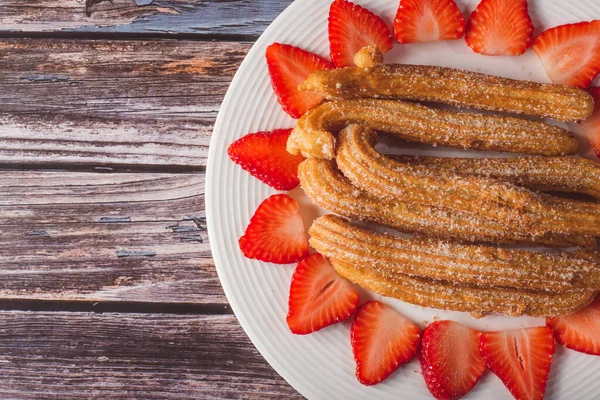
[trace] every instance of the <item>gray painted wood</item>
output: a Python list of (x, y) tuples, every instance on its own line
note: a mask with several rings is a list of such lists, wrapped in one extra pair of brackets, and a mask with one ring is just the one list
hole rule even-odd
[(113, 32), (161, 34), (181, 33), (214, 36), (258, 36), (293, 0), (265, 0), (261, 1), (245, 0), (214, 1), (208, 0), (116, 0), (104, 1), (90, 0), (2, 0), (0, 4), (0, 31), (48, 32), (65, 31), (94, 32)]
[(50, 312), (0, 312), (0, 399), (100, 399), (105, 400), (128, 399), (283, 399), (297, 399), (301, 398), (268, 365), (252, 345), (232, 315), (208, 315), (107, 314)]
[[(0, 0), (0, 37), (19, 36), (14, 39), (0, 39), (0, 168), (0, 198), (0, 310), (0, 356), (0, 398), (31, 399), (89, 398), (93, 399), (300, 398), (265, 362), (230, 313), (213, 264), (204, 223), (204, 167), (213, 124), (228, 84), (251, 44), (239, 41), (255, 39), (292, 0), (155, 0)], [(158, 314), (96, 314), (81, 312), (21, 312), (13, 309), (151, 311)], [(150, 40), (175, 34), (193, 40)], [(192, 311), (195, 315), (159, 314)]]
[(26, 299), (147, 302), (164, 303), (227, 304), (212, 261), (204, 217), (204, 174), (129, 174), (54, 172), (49, 171), (35, 172), (8, 171), (0, 173), (0, 275), (0, 299)]
[(0, 164), (29, 164), (59, 166), (160, 166), (198, 168), (205, 166), (213, 125), (222, 99), (236, 70), (251, 45), (242, 43), (155, 40), (116, 41), (33, 39), (0, 39)]

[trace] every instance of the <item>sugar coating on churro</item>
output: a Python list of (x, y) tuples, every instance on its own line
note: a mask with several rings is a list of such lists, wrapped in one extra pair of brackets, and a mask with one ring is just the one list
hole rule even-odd
[(536, 190), (581, 193), (600, 199), (600, 164), (587, 159), (575, 157), (538, 157), (492, 158), (454, 158), (404, 155), (391, 157), (405, 163), (422, 165), (427, 167), (447, 169), (459, 174), (480, 176), (498, 179), (529, 187)]
[(442, 309), (467, 312), (471, 313), (476, 319), (489, 314), (496, 313), (512, 316), (527, 315), (537, 317), (567, 315), (575, 312), (589, 304), (595, 296), (595, 292), (583, 291), (576, 291), (557, 294), (544, 292), (540, 293), (520, 291), (506, 288), (480, 288), (446, 282), (423, 279), (400, 274), (388, 274), (382, 273), (376, 269), (354, 264), (345, 263), (335, 259), (330, 259), (331, 263), (339, 274), (345, 278), (366, 289), (385, 296), (394, 298), (417, 305)]
[(336, 169), (332, 161), (312, 159), (306, 159), (298, 168), (299, 177), (303, 190), (314, 203), (328, 210), (349, 218), (383, 224), (405, 232), (415, 232), (437, 237), (450, 238), (472, 242), (505, 243), (503, 244), (522, 243), (562, 247), (576, 246), (595, 247), (595, 239), (589, 236), (575, 235), (558, 235), (550, 234), (534, 236), (488, 218), (435, 206), (427, 206), (398, 200), (382, 200), (357, 188)]
[(336, 216), (328, 215), (316, 220), (310, 230), (310, 245), (326, 257), (357, 265), (368, 266), (386, 274), (401, 274), (436, 280), (447, 281), (479, 287), (502, 287), (530, 291), (537, 291), (557, 293), (577, 290), (600, 291), (600, 267), (599, 260), (583, 251), (578, 253), (570, 252), (546, 253), (514, 249), (506, 249), (483, 246), (461, 244), (429, 238), (408, 238), (391, 236), (356, 227)]
[(600, 207), (571, 200), (555, 200), (534, 194), (526, 189), (493, 179), (457, 174), (449, 170), (416, 165), (408, 165), (380, 154), (374, 148), (376, 136), (366, 128), (355, 125), (351, 125), (342, 131), (337, 149), (336, 158), (337, 165), (346, 177), (356, 186), (380, 199), (394, 199), (398, 197), (411, 202), (425, 205), (438, 206), (464, 212), (474, 213), (482, 217), (495, 219), (520, 232), (526, 232), (532, 235), (542, 235), (547, 233), (600, 235)]
[(414, 142), (468, 149), (514, 152), (537, 155), (552, 156), (578, 153), (579, 144), (571, 133), (558, 127), (540, 122), (505, 116), (471, 114), (435, 109), (414, 103), (386, 100), (360, 99), (358, 100), (345, 100), (322, 103), (305, 114), (299, 119), (288, 140), (287, 149), (291, 154), (301, 154), (308, 158), (318, 158), (331, 159), (334, 155), (335, 135), (345, 126), (355, 123)]
[(567, 121), (581, 121), (590, 116), (594, 107), (593, 98), (585, 91), (571, 86), (516, 80), (456, 69), (434, 66), (389, 64), (363, 68), (348, 67), (340, 69), (319, 71), (313, 74), (300, 86), (301, 90), (315, 91), (332, 100), (363, 98), (383, 98), (438, 102), (463, 107), (514, 113), (540, 117), (547, 117)]

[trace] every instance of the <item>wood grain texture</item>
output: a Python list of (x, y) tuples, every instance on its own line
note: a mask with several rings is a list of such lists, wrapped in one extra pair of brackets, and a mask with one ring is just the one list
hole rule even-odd
[(236, 70), (251, 45), (243, 43), (177, 41), (114, 41), (30, 39), (0, 39), (0, 164), (119, 166), (166, 166), (196, 169), (204, 166), (214, 122), (222, 99)]
[(117, 399), (257, 399), (300, 399), (301, 397), (278, 376), (253, 347), (232, 315), (195, 316), (181, 315), (123, 314), (0, 312), (0, 399), (72, 399), (77, 398), (110, 400)]
[[(203, 399), (226, 398), (262, 399), (301, 398), (258, 354), (232, 315), (227, 315), (227, 304), (212, 261), (204, 219), (204, 168), (214, 121), (229, 82), (252, 44), (238, 41), (256, 38), (292, 0), (109, 0), (0, 0), (0, 36), (44, 37), (49, 39), (0, 39), (0, 166), (8, 169), (0, 173), (0, 307), (51, 309), (88, 310), (100, 301), (103, 310), (168, 312), (173, 314), (98, 314), (82, 312), (34, 312), (0, 311), (0, 399)], [(178, 34), (195, 40), (141, 40)], [(139, 40), (86, 40), (81, 38), (131, 38)], [(182, 315), (175, 312), (201, 312), (208, 315)], [(110, 173), (129, 169), (146, 173)], [(67, 171), (31, 170), (55, 168)]]
[(234, 0), (222, 1), (200, 0), (38, 0), (2, 0), (0, 10), (0, 31), (50, 32), (54, 31), (111, 32), (159, 33), (163, 34), (180, 33), (224, 36), (233, 35), (258, 36), (293, 0)]
[(0, 275), (0, 299), (37, 299), (98, 301), (102, 300), (168, 303), (227, 304), (215, 271), (208, 242), (204, 217), (204, 174), (137, 174), (5, 171), (0, 174)]

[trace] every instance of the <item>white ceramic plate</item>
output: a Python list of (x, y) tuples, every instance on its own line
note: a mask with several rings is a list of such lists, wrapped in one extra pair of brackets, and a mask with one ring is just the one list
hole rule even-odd
[[(303, 395), (310, 399), (431, 399), (416, 360), (402, 367), (383, 383), (370, 387), (359, 384), (354, 375), (354, 366), (349, 339), (349, 321), (329, 327), (307, 336), (296, 336), (290, 333), (285, 321), (290, 280), (295, 265), (275, 265), (244, 258), (237, 244), (257, 206), (275, 191), (253, 177), (229, 160), (225, 151), (230, 143), (250, 132), (293, 127), (295, 121), (282, 111), (271, 88), (264, 56), (266, 47), (275, 41), (295, 45), (328, 58), (327, 17), (330, 0), (297, 0), (276, 19), (254, 45), (239, 69), (228, 91), (217, 119), (209, 151), (206, 190), (206, 209), (211, 247), (220, 280), (234, 312), (253, 343), (275, 370)], [(548, 81), (541, 65), (532, 50), (519, 57), (487, 57), (473, 53), (462, 39), (455, 41), (396, 46), (385, 58), (386, 62), (438, 65), (465, 69), (520, 79)], [(600, 397), (600, 358), (579, 353), (557, 346), (546, 393), (549, 399), (596, 399)], [(600, 2), (596, 0), (530, 0), (530, 12), (537, 32), (556, 25), (600, 18)], [(544, 324), (542, 319), (492, 316), (477, 320), (464, 313), (442, 311), (415, 306), (391, 299), (382, 299), (423, 327), (434, 318), (454, 320), (485, 331)], [(466, 399), (505, 399), (511, 397), (498, 378), (488, 371)], [(356, 1), (382, 17), (391, 25), (399, 0), (360, 0)], [(290, 194), (300, 201), (307, 228), (315, 216), (321, 213), (304, 195), (299, 188)], [(478, 0), (459, 0), (459, 5), (466, 15), (474, 8)], [(379, 297), (363, 291), (361, 301)]]

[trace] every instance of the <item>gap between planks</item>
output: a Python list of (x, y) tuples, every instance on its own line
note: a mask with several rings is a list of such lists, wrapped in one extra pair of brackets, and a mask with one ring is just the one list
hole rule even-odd
[(0, 398), (37, 399), (57, 399), (78, 398), (111, 400), (136, 398), (149, 400), (162, 399), (297, 399), (301, 398), (266, 362), (252, 345), (233, 315), (201, 315), (93, 313), (77, 312), (42, 312), (0, 311)]
[(228, 304), (167, 303), (150, 303), (126, 301), (75, 301), (16, 299), (5, 298), (0, 300), (0, 312), (7, 311), (55, 312), (73, 312), (106, 313), (149, 314), (172, 314), (215, 315), (232, 315), (233, 313)]
[(123, 302), (155, 303), (227, 304), (212, 260), (204, 218), (204, 174), (109, 174), (23, 171), (0, 173), (0, 238), (3, 245), (0, 250), (0, 299), (106, 302), (116, 301)]

